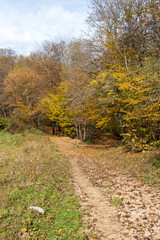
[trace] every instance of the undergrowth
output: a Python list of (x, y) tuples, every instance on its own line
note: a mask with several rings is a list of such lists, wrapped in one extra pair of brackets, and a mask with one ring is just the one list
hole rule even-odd
[[(13, 135), (5, 133), (0, 133), (0, 206), (0, 239), (45, 239), (88, 239), (84, 229), (85, 228), (82, 219), (82, 215), (79, 209), (80, 207), (78, 200), (74, 196), (73, 191), (69, 183), (69, 178), (67, 172), (67, 168), (59, 155), (55, 145), (49, 141), (48, 137), (41, 134), (33, 134), (26, 132), (23, 134), (19, 134)], [(30, 209), (30, 206), (37, 206), (43, 208), (44, 214), (40, 213), (35, 210)]]
[(112, 163), (116, 164), (120, 167), (124, 168), (125, 170), (139, 179), (149, 184), (154, 185), (157, 187), (160, 187), (160, 151), (156, 149), (155, 149), (151, 151), (146, 151), (137, 153), (135, 152), (128, 152), (124, 151), (123, 147), (120, 147), (116, 148), (112, 148), (107, 150), (105, 154), (108, 158), (112, 166)]

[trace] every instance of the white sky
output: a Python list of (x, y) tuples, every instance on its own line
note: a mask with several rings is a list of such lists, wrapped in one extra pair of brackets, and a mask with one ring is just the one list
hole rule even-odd
[(0, 0), (0, 48), (7, 48), (9, 47), (13, 49), (17, 52), (23, 54), (29, 54), (29, 52), (35, 49), (36, 45), (46, 40), (54, 41), (63, 40), (68, 40), (74, 37), (76, 38), (81, 35), (81, 30), (84, 30), (86, 27), (85, 20), (87, 16), (88, 6), (91, 0)]

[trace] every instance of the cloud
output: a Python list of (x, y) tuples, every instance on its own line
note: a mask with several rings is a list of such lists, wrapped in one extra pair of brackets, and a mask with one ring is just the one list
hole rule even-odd
[(33, 49), (35, 45), (40, 43), (46, 40), (53, 40), (62, 38), (64, 39), (68, 39), (72, 37), (76, 37), (80, 36), (81, 30), (85, 28), (85, 24), (86, 12), (82, 13), (82, 11), (72, 11), (64, 9), (62, 6), (42, 6), (38, 8), (26, 11), (25, 9), (13, 7), (13, 4), (8, 6), (4, 4), (0, 11), (0, 30), (1, 34), (0, 43), (0, 48), (10, 47), (14, 49), (19, 52), (24, 52), (22, 53), (27, 54)]

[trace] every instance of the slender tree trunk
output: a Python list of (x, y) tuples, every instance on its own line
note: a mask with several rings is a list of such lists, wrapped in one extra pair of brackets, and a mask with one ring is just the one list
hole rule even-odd
[(83, 141), (86, 141), (86, 127), (84, 125), (83, 132)]
[(82, 137), (81, 126), (79, 124), (79, 137), (82, 141), (83, 140)]
[(4, 118), (8, 117), (7, 116), (5, 110), (4, 111)]
[(26, 99), (27, 107), (29, 104), (29, 99), (28, 95), (26, 95)]
[(38, 116), (37, 122), (37, 126), (39, 130), (40, 123), (40, 120)]

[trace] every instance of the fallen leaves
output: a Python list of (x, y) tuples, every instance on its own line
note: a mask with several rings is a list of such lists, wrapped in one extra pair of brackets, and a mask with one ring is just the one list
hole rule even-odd
[(59, 235), (60, 234), (62, 230), (62, 229), (63, 228), (59, 229), (58, 233), (59, 231)]
[(28, 229), (26, 228), (22, 228), (21, 231), (23, 233), (28, 231)]
[[(152, 186), (145, 184), (123, 171), (109, 166), (105, 156), (98, 157), (94, 157), (93, 152), (91, 157), (86, 157), (86, 152), (81, 152), (81, 156), (79, 159), (79, 163), (83, 170), (90, 179), (95, 185), (100, 187), (104, 193), (107, 199), (111, 201), (117, 197), (117, 193), (121, 193), (118, 197), (121, 201), (121, 207), (117, 208), (117, 216), (122, 226), (122, 231), (124, 235), (124, 239), (130, 239), (160, 240), (160, 191)], [(103, 182), (111, 182), (110, 187), (104, 186)]]

